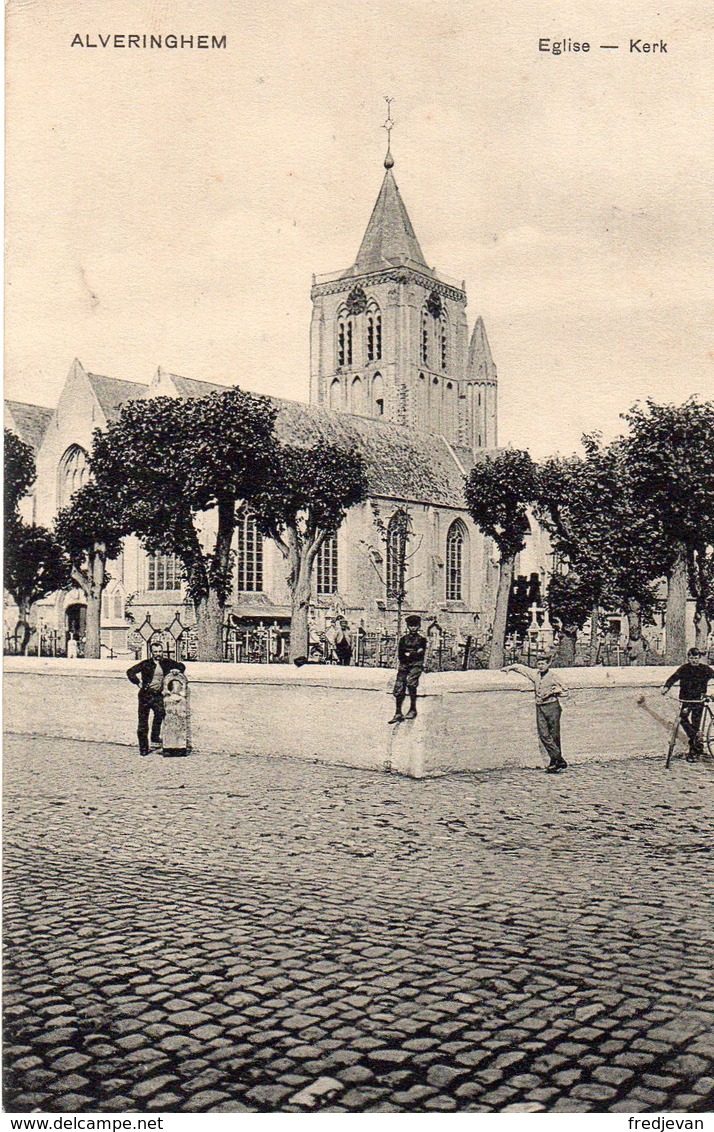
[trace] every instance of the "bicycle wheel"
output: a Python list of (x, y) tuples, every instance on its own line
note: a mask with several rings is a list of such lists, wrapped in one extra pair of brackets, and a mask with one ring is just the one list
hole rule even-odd
[(710, 706), (707, 705), (706, 712), (706, 716), (702, 730), (702, 734), (705, 757), (714, 758), (714, 714)]
[(667, 755), (666, 760), (665, 768), (669, 770), (680, 726), (681, 716), (678, 717), (673, 729)]

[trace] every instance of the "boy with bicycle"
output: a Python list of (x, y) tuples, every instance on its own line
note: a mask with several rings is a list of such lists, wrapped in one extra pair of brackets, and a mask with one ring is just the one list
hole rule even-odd
[(709, 681), (714, 679), (714, 670), (702, 661), (702, 653), (696, 648), (690, 648), (687, 655), (687, 662), (679, 667), (667, 680), (660, 691), (665, 696), (674, 685), (679, 682), (680, 720), (682, 727), (689, 739), (688, 761), (694, 761), (703, 751), (703, 743), (700, 730), (706, 692)]

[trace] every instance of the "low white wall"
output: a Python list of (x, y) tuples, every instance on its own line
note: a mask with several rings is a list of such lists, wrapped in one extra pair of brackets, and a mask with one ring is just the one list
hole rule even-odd
[[(418, 777), (513, 766), (543, 765), (536, 737), (533, 689), (523, 677), (496, 672), (438, 673), (422, 677), (417, 720), (390, 727), (394, 673), (384, 669), (200, 664), (186, 667), (191, 689), (192, 747), (197, 752), (286, 756), (366, 769), (387, 770)], [(6, 732), (136, 745), (136, 689), (125, 679), (126, 662), (20, 658), (5, 659), (4, 725)], [(572, 763), (664, 753), (676, 708), (656, 694), (669, 671), (661, 668), (595, 669), (561, 670), (560, 675), (572, 693), (564, 703), (562, 729), (564, 756)]]

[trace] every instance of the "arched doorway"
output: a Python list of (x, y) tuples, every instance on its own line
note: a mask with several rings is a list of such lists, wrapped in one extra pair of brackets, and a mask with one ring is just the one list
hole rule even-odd
[(65, 626), (68, 637), (74, 636), (79, 645), (83, 641), (86, 635), (86, 605), (74, 603), (65, 608)]

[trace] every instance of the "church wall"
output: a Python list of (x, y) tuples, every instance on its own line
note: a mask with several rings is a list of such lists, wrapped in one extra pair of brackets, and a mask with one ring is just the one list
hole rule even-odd
[[(344, 287), (314, 297), (311, 327), (311, 402), (375, 418), (380, 416), (372, 391), (373, 380), (376, 374), (381, 375), (384, 385), (384, 418), (395, 420), (398, 409), (398, 393), (395, 382), (397, 367), (395, 352), (398, 348), (399, 318), (388, 295), (394, 283), (386, 280), (370, 282), (357, 279), (347, 281)], [(367, 312), (352, 316), (354, 330), (352, 363), (338, 366), (337, 342), (339, 314), (343, 311), (352, 286), (361, 286), (369, 302), (374, 300), (379, 308), (382, 320), (382, 357), (367, 361)], [(358, 376), (361, 380), (360, 401), (355, 400), (353, 382)], [(331, 394), (331, 385), (336, 378), (339, 382), (339, 397), (336, 402)]]
[(58, 470), (61, 459), (70, 446), (78, 445), (88, 454), (91, 449), (93, 429), (105, 427), (106, 421), (97, 403), (86, 376), (74, 366), (63, 389), (53, 418), (48, 426), (36, 457), (37, 477), (35, 493), (36, 497), (35, 513), (37, 523), (50, 527), (57, 511), (58, 495)]
[[(424, 432), (441, 433), (456, 442), (464, 431), (459, 415), (459, 398), (466, 372), (467, 350), (467, 326), (464, 301), (452, 297), (438, 281), (418, 278), (402, 270), (399, 278), (392, 272), (385, 276), (355, 276), (314, 291), (311, 330), (311, 399), (337, 409), (374, 417), (379, 415), (370, 392), (373, 375), (379, 372), (384, 384), (384, 415), (386, 419)], [(366, 312), (351, 316), (354, 328), (352, 363), (338, 366), (338, 324), (351, 290), (361, 287), (367, 299), (377, 301), (382, 317), (382, 358), (368, 363), (366, 356)], [(437, 322), (429, 315), (429, 356), (426, 365), (421, 362), (422, 313), (433, 289), (438, 290), (446, 313), (447, 327), (447, 369), (441, 369), (441, 349)], [(354, 396), (355, 377), (361, 380), (361, 400)]]

